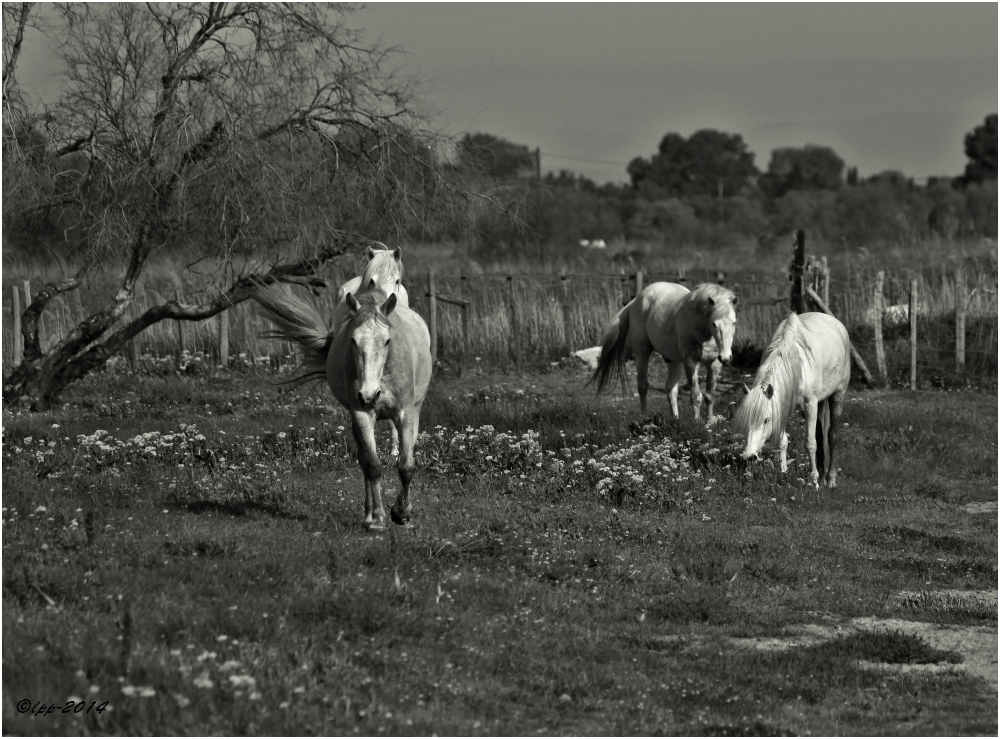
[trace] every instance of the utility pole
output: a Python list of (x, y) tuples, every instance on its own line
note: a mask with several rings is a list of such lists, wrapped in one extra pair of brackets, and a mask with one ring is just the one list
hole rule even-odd
[(541, 168), (540, 164), (541, 156), (540, 147), (536, 147), (535, 153), (535, 176), (536, 182), (540, 182), (541, 178)]

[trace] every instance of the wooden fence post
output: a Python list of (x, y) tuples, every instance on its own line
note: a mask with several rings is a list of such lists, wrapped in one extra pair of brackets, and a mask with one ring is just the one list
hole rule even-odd
[(431, 344), (432, 361), (436, 363), (438, 356), (438, 337), (437, 314), (437, 302), (435, 288), (434, 271), (429, 269), (428, 274), (429, 319), (430, 319), (429, 325)]
[(229, 314), (227, 309), (219, 313), (219, 345), (220, 367), (228, 367), (229, 357)]
[(961, 374), (965, 368), (965, 334), (966, 312), (965, 281), (963, 271), (961, 267), (956, 270), (955, 279), (955, 293), (956, 355), (956, 371)]
[(911, 390), (917, 390), (917, 320), (917, 306), (916, 302), (918, 285), (917, 279), (913, 278), (910, 282), (909, 309), (910, 335), (911, 354), (910, 369), (910, 384)]
[(791, 269), (792, 290), (790, 302), (792, 311), (798, 314), (805, 312), (806, 298), (804, 281), (805, 253), (805, 232), (800, 229), (794, 232), (793, 241), (793, 258)]
[(12, 348), (13, 358), (13, 363), (15, 367), (21, 364), (23, 356), (23, 340), (21, 326), (21, 311), (18, 289), (17, 285), (12, 285), (11, 290), (11, 306), (12, 316), (13, 344)]
[(462, 351), (463, 355), (463, 363), (468, 364), (471, 355), (470, 340), (469, 315), (469, 303), (461, 306), (462, 316), (463, 347)]
[(510, 349), (513, 360), (515, 364), (519, 363), (520, 354), (519, 347), (518, 315), (517, 311), (514, 286), (513, 275), (508, 273), (507, 278), (509, 289), (510, 317), (510, 326), (511, 334)]
[(821, 281), (822, 289), (820, 292), (826, 304), (830, 306), (829, 282), (830, 284), (830, 271), (827, 257), (823, 256), (821, 259)]
[(634, 297), (637, 298), (643, 290), (643, 271), (640, 269), (638, 269), (635, 274), (635, 292)]
[(24, 300), (24, 308), (27, 309), (32, 303), (30, 280), (23, 280)]
[(882, 381), (886, 383), (887, 377), (887, 372), (884, 349), (882, 320), (884, 299), (883, 296), (883, 289), (885, 273), (881, 270), (876, 273), (876, 281), (872, 311), (874, 315), (874, 328), (877, 368)]
[(568, 353), (572, 351), (571, 320), (571, 310), (568, 293), (569, 289), (569, 282), (564, 268), (560, 276), (561, 294), (561, 303), (563, 326), (563, 335), (565, 350)]
[[(184, 352), (184, 329), (183, 322), (179, 320), (176, 320), (177, 342), (175, 350), (175, 366), (177, 370), (181, 369), (183, 350)], [(181, 299), (180, 291), (175, 292), (175, 301), (180, 303)]]

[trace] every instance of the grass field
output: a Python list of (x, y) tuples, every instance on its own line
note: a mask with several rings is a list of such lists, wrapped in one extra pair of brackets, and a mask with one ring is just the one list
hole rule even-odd
[[(768, 461), (749, 468), (738, 462), (724, 420), (709, 430), (693, 423), (683, 403), (681, 421), (640, 417), (636, 400), (593, 396), (578, 368), (560, 366), (539, 374), (437, 374), (422, 417), (413, 526), (372, 535), (361, 528), (363, 489), (345, 414), (326, 391), (289, 393), (270, 384), (275, 376), (217, 371), (189, 376), (126, 371), (120, 364), (71, 388), (62, 406), (44, 413), (3, 410), (3, 727), (6, 734), (410, 734), (953, 735), (996, 734), (997, 397), (973, 392), (850, 391), (843, 419), (840, 488), (816, 492), (803, 486), (802, 422), (792, 428), (791, 472), (782, 478)], [(969, 655), (869, 617), (935, 624), (993, 636), (993, 683), (971, 671)], [(18, 712), (21, 700), (60, 707), (45, 716)], [(68, 700), (87, 702), (82, 714), (61, 712)], [(830, 637), (811, 641), (796, 636), (822, 627)], [(391, 468), (386, 478), (391, 502), (399, 485)], [(974, 503), (993, 503), (991, 514), (970, 514)], [(663, 394), (650, 397), (654, 411), (667, 406)], [(787, 649), (751, 648), (775, 639)]]

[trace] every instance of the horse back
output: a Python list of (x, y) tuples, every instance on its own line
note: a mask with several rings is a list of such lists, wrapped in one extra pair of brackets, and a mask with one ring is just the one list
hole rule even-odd
[(668, 361), (679, 362), (683, 360), (683, 343), (686, 337), (683, 321), (679, 319), (680, 310), (691, 290), (679, 284), (664, 282), (655, 282), (647, 286), (633, 304), (633, 310), (630, 319), (632, 323), (632, 331), (644, 334), (653, 349)]
[(837, 392), (844, 393), (850, 380), (850, 339), (845, 326), (836, 318), (827, 314), (815, 312), (802, 314), (798, 316), (805, 330), (806, 339), (813, 358), (812, 370), (817, 398), (824, 399)]

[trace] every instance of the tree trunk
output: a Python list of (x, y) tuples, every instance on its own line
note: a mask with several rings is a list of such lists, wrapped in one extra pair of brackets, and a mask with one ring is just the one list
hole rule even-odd
[(46, 285), (23, 315), (22, 334), (25, 340), (25, 359), (4, 382), (3, 398), (6, 403), (28, 396), (35, 410), (49, 407), (66, 387), (102, 365), (128, 342), (151, 325), (166, 319), (193, 321), (205, 320), (250, 298), (256, 288), (279, 282), (303, 285), (313, 289), (326, 286), (326, 282), (314, 275), (318, 266), (347, 252), (350, 247), (341, 238), (336, 245), (324, 247), (316, 257), (288, 265), (279, 265), (262, 274), (242, 277), (212, 301), (196, 305), (182, 304), (175, 300), (149, 308), (143, 314), (99, 341), (124, 314), (133, 301), (136, 284), (150, 250), (144, 230), (138, 236), (132, 248), (132, 257), (119, 291), (105, 308), (87, 318), (44, 355), (40, 350), (37, 332), (38, 319), (45, 307), (57, 294), (80, 287), (83, 271), (73, 278)]

